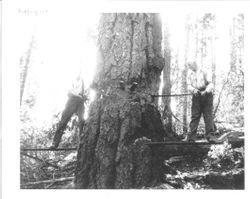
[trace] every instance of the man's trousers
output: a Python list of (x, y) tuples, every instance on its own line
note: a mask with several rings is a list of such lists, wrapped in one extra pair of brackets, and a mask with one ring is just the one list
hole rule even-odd
[(197, 131), (198, 127), (201, 116), (203, 114), (205, 125), (205, 127), (206, 137), (210, 135), (214, 130), (213, 117), (213, 94), (211, 93), (206, 93), (206, 94), (202, 96), (201, 94), (193, 95), (192, 98), (191, 116), (190, 129), (190, 133), (189, 133), (191, 138), (196, 136)]

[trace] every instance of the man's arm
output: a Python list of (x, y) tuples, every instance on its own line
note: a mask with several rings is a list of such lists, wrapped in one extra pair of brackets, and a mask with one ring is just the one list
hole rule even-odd
[(213, 83), (211, 81), (207, 86), (205, 91), (208, 93), (212, 93), (214, 89)]
[(202, 92), (203, 96), (205, 93), (213, 93), (214, 89), (214, 86), (212, 82), (212, 74), (206, 71), (204, 73), (205, 78), (207, 82), (207, 85), (205, 91)]
[(194, 78), (193, 80), (194, 73), (190, 72), (188, 75), (187, 82), (187, 86), (188, 92), (190, 92), (194, 94), (195, 95), (196, 95), (200, 92), (199, 91), (194, 85)]

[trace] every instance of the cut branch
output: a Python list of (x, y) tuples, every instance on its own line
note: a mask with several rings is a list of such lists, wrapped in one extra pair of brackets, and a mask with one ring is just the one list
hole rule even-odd
[(193, 95), (190, 93), (185, 93), (183, 94), (170, 94), (156, 95), (150, 95), (153, 97), (173, 97), (184, 96)]
[(222, 92), (223, 92), (224, 88), (229, 81), (230, 71), (229, 71), (227, 75), (227, 78), (222, 87), (218, 97), (218, 102), (216, 106), (213, 114), (213, 118), (215, 118), (215, 116), (218, 110), (220, 104)]
[(56, 165), (50, 163), (46, 161), (36, 157), (32, 156), (28, 154), (24, 153), (21, 152), (21, 155), (28, 157), (43, 163), (48, 164), (46, 165), (51, 166), (58, 169), (59, 167)]

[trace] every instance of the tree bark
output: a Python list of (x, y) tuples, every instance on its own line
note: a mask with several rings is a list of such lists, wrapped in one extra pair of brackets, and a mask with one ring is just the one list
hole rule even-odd
[[(161, 22), (159, 18), (159, 14), (113, 14), (103, 14), (100, 20), (99, 33), (99, 58), (98, 69), (93, 84), (93, 88), (97, 91), (96, 99), (91, 103), (89, 115), (83, 130), (77, 157), (77, 166), (75, 176), (75, 188), (140, 188), (158, 182), (161, 177), (162, 157), (155, 154), (145, 143), (153, 141), (163, 141), (164, 133), (163, 127), (159, 113), (155, 105), (156, 102), (152, 103), (151, 94), (158, 93), (160, 80), (160, 75), (164, 64), (161, 52), (162, 33), (161, 28)], [(137, 85), (133, 85), (136, 81)]]

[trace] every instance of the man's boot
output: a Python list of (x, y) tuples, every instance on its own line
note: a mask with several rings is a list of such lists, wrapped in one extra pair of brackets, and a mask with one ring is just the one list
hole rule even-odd
[(52, 149), (56, 149), (59, 145), (59, 143), (57, 143), (53, 142), (51, 146), (48, 148)]
[(191, 135), (191, 133), (187, 133), (186, 137), (183, 139), (182, 138), (182, 142), (195, 142), (196, 138), (196, 136), (195, 135)]
[(52, 145), (51, 145), (50, 149), (54, 149), (58, 147), (62, 137), (63, 131), (56, 131), (55, 135), (53, 139)]
[(208, 142), (213, 144), (214, 143), (220, 143), (220, 140), (214, 135), (212, 134), (214, 133), (210, 133), (206, 135), (206, 138)]

